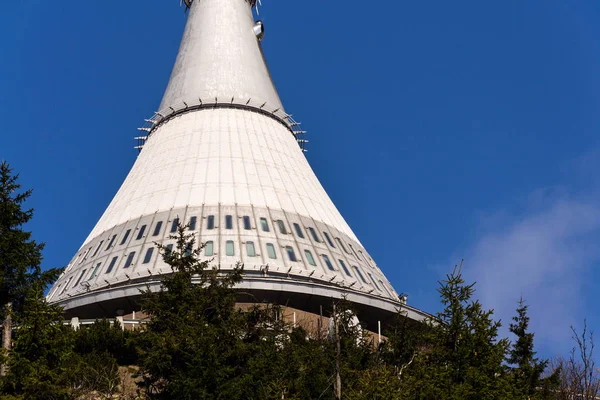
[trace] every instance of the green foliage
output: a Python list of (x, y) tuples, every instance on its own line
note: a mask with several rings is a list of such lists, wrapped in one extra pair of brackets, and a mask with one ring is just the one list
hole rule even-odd
[[(337, 371), (341, 377), (342, 399), (438, 400), (553, 399), (557, 391), (568, 392), (560, 369), (543, 376), (548, 361), (538, 359), (534, 350), (534, 334), (530, 331), (526, 305), (521, 301), (509, 330), (516, 338), (513, 344), (498, 336), (499, 322), (473, 298), (475, 284), (466, 284), (458, 268), (440, 283), (439, 292), (443, 310), (427, 323), (416, 322), (399, 313), (396, 321), (385, 333), (387, 341), (376, 346), (372, 337), (357, 324), (350, 303), (343, 299), (335, 303), (329, 335), (315, 334), (286, 324), (281, 317), (286, 310), (276, 305), (260, 304), (243, 311), (236, 307), (236, 293), (232, 288), (242, 280), (243, 269), (240, 265), (227, 274), (199, 259), (203, 245), (196, 249), (194, 237), (179, 225), (174, 252), (159, 244), (164, 261), (172, 267), (172, 273), (163, 276), (159, 292), (143, 292), (143, 311), (150, 317), (147, 325), (138, 333), (123, 331), (119, 325), (102, 320), (76, 331), (62, 324), (63, 310), (46, 302), (43, 294), (47, 285), (56, 279), (60, 270), (40, 271), (42, 245), (35, 242), (22, 228), (32, 217), (32, 211), (21, 208), (31, 192), (17, 193), (20, 188), (7, 163), (0, 164), (0, 308), (15, 322), (14, 347), (0, 361), (8, 366), (8, 373), (1, 381), (2, 399), (57, 399), (80, 398), (93, 392), (106, 398), (114, 398), (119, 393), (121, 381), (119, 365), (139, 365), (140, 386), (151, 399), (333, 399)], [(584, 330), (582, 337), (575, 336), (584, 360), (590, 359), (593, 345)], [(575, 377), (584, 376), (594, 369), (592, 363), (572, 363)]]
[(516, 336), (516, 340), (513, 344), (508, 353), (507, 362), (511, 365), (510, 372), (510, 377), (513, 389), (513, 398), (526, 400), (531, 399), (544, 399), (549, 398), (550, 386), (554, 386), (558, 375), (554, 375), (542, 380), (542, 376), (548, 364), (548, 360), (540, 360), (535, 357), (534, 344), (534, 334), (529, 331), (529, 322), (530, 318), (527, 314), (528, 307), (521, 298), (516, 309), (517, 315), (513, 317), (513, 323), (510, 324), (510, 332)]
[(62, 318), (63, 310), (59, 307), (47, 303), (44, 297), (41, 284), (29, 290), (23, 304), (22, 311), (16, 320), (17, 328), (14, 344), (8, 363), (8, 375), (4, 378), (3, 386), (4, 392), (35, 399), (58, 399), (69, 398), (69, 385), (73, 355), (72, 351), (73, 335), (72, 328), (62, 325)]
[[(23, 225), (30, 221), (33, 215), (33, 209), (23, 209), (23, 204), (31, 194), (31, 190), (19, 193), (21, 186), (18, 182), (18, 175), (13, 175), (12, 170), (5, 161), (0, 162), (0, 304), (5, 332), (11, 332), (13, 327), (17, 326), (13, 350), (3, 354), (3, 367), (8, 366), (8, 373), (2, 380), (3, 391), (17, 396), (23, 395), (27, 398), (47, 398), (57, 399), (66, 397), (67, 393), (66, 385), (67, 375), (66, 361), (70, 356), (72, 332), (61, 325), (62, 309), (47, 303), (44, 297), (44, 289), (59, 276), (60, 270), (56, 269), (41, 271), (41, 265), (43, 244), (36, 243), (32, 238), (31, 233), (23, 230)], [(9, 350), (12, 338), (5, 337), (5, 350)]]
[(479, 302), (472, 300), (473, 284), (467, 286), (458, 268), (440, 284), (439, 292), (444, 309), (437, 316), (437, 320), (431, 321), (420, 350), (415, 357), (414, 361), (406, 371), (405, 382), (406, 398), (435, 399), (487, 399), (510, 398), (510, 387), (507, 381), (503, 361), (509, 345), (507, 339), (498, 339), (499, 322), (492, 319), (493, 312), (484, 310)]
[(156, 294), (149, 290), (144, 293), (143, 310), (151, 317), (146, 329), (140, 336), (141, 375), (149, 396), (153, 398), (169, 398), (188, 399), (211, 398), (218, 393), (221, 398), (240, 398), (241, 392), (228, 382), (240, 374), (239, 354), (241, 345), (240, 334), (243, 323), (243, 314), (235, 309), (235, 295), (232, 286), (241, 280), (242, 268), (238, 266), (232, 272), (224, 274), (215, 268), (209, 268), (208, 263), (198, 261), (202, 246), (194, 250), (194, 236), (185, 233), (185, 227), (179, 226), (176, 249), (172, 251), (163, 246), (159, 246), (165, 262), (171, 266), (173, 273), (163, 277), (161, 289)]
[(89, 326), (84, 326), (76, 332), (74, 349), (77, 353), (82, 355), (93, 354), (101, 354), (105, 353), (113, 358), (118, 365), (131, 365), (137, 363), (137, 356), (134, 342), (136, 333), (124, 330), (116, 319), (113, 324), (108, 320), (102, 319)]
[(69, 377), (69, 383), (71, 388), (70, 395), (74, 397), (79, 396), (83, 396), (92, 392), (96, 392), (102, 394), (105, 398), (110, 398), (118, 391), (120, 383), (119, 367), (115, 358), (107, 352), (92, 352), (83, 355), (77, 354), (71, 359), (71, 373)]
[(19, 175), (13, 175), (12, 170), (4, 160), (0, 164), (0, 305), (4, 314), (7, 309), (5, 305), (9, 305), (13, 313), (20, 313), (25, 301), (25, 296), (32, 284), (36, 284), (40, 281), (44, 287), (56, 279), (60, 271), (55, 269), (43, 273), (41, 269), (42, 251), (44, 244), (39, 244), (34, 241), (31, 233), (22, 229), (24, 224), (30, 221), (33, 215), (33, 209), (23, 209), (23, 204), (33, 192), (29, 190), (19, 193), (21, 186), (18, 182)]

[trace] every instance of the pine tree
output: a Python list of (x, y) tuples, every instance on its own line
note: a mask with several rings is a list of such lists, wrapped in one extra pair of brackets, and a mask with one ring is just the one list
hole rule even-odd
[(526, 399), (530, 398), (534, 395), (539, 384), (540, 378), (546, 366), (547, 361), (539, 361), (535, 356), (533, 341), (534, 341), (534, 334), (528, 331), (530, 318), (527, 314), (528, 307), (521, 298), (518, 304), (517, 313), (509, 327), (510, 332), (515, 335), (517, 339), (512, 346), (508, 354), (508, 363), (515, 366), (511, 372), (514, 383), (515, 393), (516, 398), (522, 399)]
[[(52, 270), (42, 273), (41, 266), (43, 244), (38, 244), (32, 237), (31, 232), (25, 231), (22, 227), (32, 219), (33, 209), (23, 209), (23, 204), (30, 196), (33, 191), (29, 190), (19, 193), (21, 186), (18, 182), (18, 175), (14, 175), (8, 163), (3, 160), (0, 164), (0, 315), (2, 319), (2, 345), (5, 357), (7, 356), (11, 346), (13, 321), (13, 316), (22, 312), (25, 301), (25, 296), (32, 286), (40, 285), (44, 287), (58, 276), (58, 270)], [(0, 375), (6, 374), (6, 366), (3, 362), (0, 369)]]
[(430, 321), (429, 328), (424, 336), (424, 345), (413, 363), (403, 376), (404, 398), (469, 400), (510, 398), (510, 389), (505, 376), (503, 363), (508, 347), (508, 340), (498, 338), (499, 321), (493, 321), (493, 311), (484, 309), (478, 301), (471, 300), (474, 293), (474, 284), (466, 285), (459, 267), (440, 284), (439, 292), (444, 309), (437, 314), (437, 320)]
[(527, 313), (528, 307), (521, 297), (516, 310), (517, 315), (512, 318), (513, 322), (509, 327), (510, 332), (516, 336), (516, 340), (512, 345), (508, 353), (507, 362), (511, 365), (510, 372), (514, 398), (526, 400), (535, 399), (547, 399), (551, 398), (552, 387), (557, 387), (558, 371), (547, 377), (542, 378), (544, 371), (548, 365), (548, 361), (538, 359), (534, 350), (534, 333), (529, 331), (529, 323), (530, 319)]
[(63, 308), (47, 303), (44, 294), (45, 285), (40, 278), (27, 289), (21, 311), (15, 315), (16, 331), (14, 346), (11, 352), (8, 363), (8, 372), (4, 380), (4, 392), (30, 399), (69, 399), (71, 375), (75, 364), (73, 357), (73, 332), (70, 326), (63, 325)]
[(135, 351), (134, 343), (135, 331), (124, 330), (116, 319), (113, 324), (109, 320), (103, 319), (95, 321), (92, 325), (82, 326), (75, 334), (75, 340), (74, 349), (76, 353), (83, 355), (95, 354), (97, 355), (106, 354), (113, 358), (120, 365), (131, 365), (137, 363), (137, 355)]
[(244, 392), (242, 387), (232, 384), (231, 380), (243, 373), (240, 358), (244, 322), (241, 312), (235, 309), (236, 297), (232, 287), (241, 280), (242, 270), (239, 266), (229, 273), (222, 273), (216, 268), (210, 268), (208, 262), (198, 260), (204, 246), (194, 249), (195, 241), (192, 234), (187, 234), (185, 227), (179, 225), (178, 234), (172, 238), (176, 239), (176, 248), (172, 251), (164, 246), (159, 246), (165, 262), (171, 266), (173, 272), (163, 277), (160, 291), (154, 293), (149, 290), (144, 293), (142, 308), (150, 317), (145, 331), (140, 334), (141, 375), (148, 394), (151, 398), (186, 399), (213, 398), (219, 394), (220, 398), (240, 398)]

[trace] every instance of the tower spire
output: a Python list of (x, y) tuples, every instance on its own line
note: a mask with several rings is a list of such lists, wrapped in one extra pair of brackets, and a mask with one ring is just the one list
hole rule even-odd
[(183, 101), (188, 104), (197, 102), (199, 98), (205, 101), (216, 98), (220, 101), (233, 99), (236, 103), (252, 100), (253, 104), (264, 105), (270, 109), (283, 109), (282, 105), (272, 80), (263, 55), (259, 38), (263, 28), (262, 23), (255, 23), (251, 10), (252, 4), (245, 0), (185, 0), (186, 6), (190, 7), (188, 18), (178, 54), (169, 83), (163, 97), (159, 110), (171, 107), (178, 108)]

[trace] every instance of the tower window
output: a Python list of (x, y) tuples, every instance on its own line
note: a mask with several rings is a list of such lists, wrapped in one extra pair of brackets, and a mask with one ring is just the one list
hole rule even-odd
[(323, 254), (322, 257), (325, 263), (329, 270), (334, 271), (335, 271), (335, 269), (333, 265), (328, 257), (328, 256)]
[(124, 243), (126, 242), (131, 231), (131, 229), (128, 229), (125, 234), (120, 243), (120, 245), (126, 244)]
[(251, 224), (250, 217), (248, 216), (244, 216), (243, 219), (244, 229), (247, 230), (251, 230)]
[(314, 228), (310, 227), (308, 228), (312, 236), (315, 241), (320, 243), (321, 241), (316, 232)]
[(130, 252), (127, 258), (125, 263), (124, 268), (126, 268), (130, 267), (133, 261), (135, 254), (135, 252)]
[(266, 245), (268, 256), (271, 259), (275, 259), (277, 258), (274, 245), (271, 243), (267, 243)]
[(113, 235), (106, 249), (104, 250), (109, 250), (113, 245), (117, 235)]
[(369, 264), (369, 266), (371, 266), (369, 261), (367, 257), (366, 258), (364, 254), (360, 249), (359, 252), (364, 259), (366, 260), (367, 264)]
[(156, 225), (153, 234), (153, 236), (158, 236), (160, 233), (162, 226), (163, 222), (162, 221), (158, 221)]
[(106, 272), (106, 274), (109, 274), (113, 269), (117, 261), (118, 257), (119, 256), (114, 256), (116, 257), (113, 257), (110, 263)]
[(355, 250), (352, 245), (353, 244), (349, 244), (349, 246), (354, 254), (356, 258), (360, 260), (360, 258)]
[(324, 231), (323, 234), (327, 241), (330, 246), (330, 247), (334, 248), (336, 247), (333, 242), (328, 233)]
[(392, 296), (390, 292), (385, 285), (382, 280), (379, 280), (379, 282), (381, 286), (382, 288), (383, 286), (384, 291), (390, 296)]
[(87, 269), (84, 269), (81, 273), (73, 286), (74, 287), (76, 287), (80, 282), (83, 277), (87, 271)]
[(211, 230), (214, 229), (214, 215), (209, 215), (207, 218), (207, 229)]
[(348, 254), (350, 254), (339, 237), (336, 237), (336, 240), (342, 249)]
[(173, 250), (173, 244), (168, 244), (166, 247), (165, 255), (170, 254)]
[(298, 223), (294, 223), (293, 225), (295, 230), (298, 237), (303, 238), (305, 237), (301, 228)]
[(304, 250), (305, 256), (309, 264), (313, 266), (316, 266), (316, 263), (314, 258), (312, 254), (309, 250)]
[(144, 257), (143, 264), (147, 264), (151, 261), (154, 250), (154, 247), (149, 247), (151, 248), (148, 248)]
[(189, 224), (189, 230), (195, 230), (196, 228), (197, 221), (197, 217), (196, 216), (192, 216), (190, 219)]
[(141, 240), (144, 234), (146, 229), (146, 225), (143, 225), (140, 229), (136, 238), (136, 240)]
[(352, 277), (352, 276), (346, 265), (343, 260), (340, 259), (338, 260), (340, 264), (347, 276)]
[(368, 284), (368, 283), (358, 267), (357, 266), (353, 266), (353, 268), (356, 273), (362, 281), (366, 284)]
[(256, 255), (254, 242), (248, 241), (250, 242), (246, 242), (246, 247), (248, 256), (251, 257), (255, 257)]
[(177, 232), (179, 223), (179, 219), (177, 216), (172, 222), (170, 233), (174, 233)]
[(233, 256), (235, 255), (234, 246), (234, 242), (232, 241), (227, 241), (226, 244), (226, 255), (229, 256)]
[(381, 289), (374, 278), (373, 277), (371, 273), (368, 273), (368, 275), (375, 286), (380, 292), (381, 290)]
[(288, 255), (290, 261), (294, 262), (298, 261), (297, 260), (294, 250), (291, 246), (286, 246), (286, 251)]
[(284, 222), (281, 220), (277, 220), (277, 222), (279, 229), (282, 235), (283, 234), (287, 234), (287, 231)]
[(92, 258), (96, 256), (99, 250), (104, 242), (104, 240), (102, 240), (98, 245), (94, 252), (92, 256)]
[(83, 257), (79, 263), (80, 264), (86, 259), (89, 252), (91, 251), (92, 247), (91, 247), (87, 249), (84, 254)]
[(72, 280), (73, 277), (70, 277), (67, 282), (63, 288), (63, 289), (60, 294), (62, 295), (66, 290), (68, 287), (68, 286)]
[(208, 241), (205, 243), (204, 250), (204, 254), (207, 256), (213, 256), (214, 254), (214, 245), (213, 241)]
[(233, 229), (233, 219), (231, 215), (226, 215), (225, 218), (225, 228), (228, 229)]
[(102, 262), (99, 262), (93, 270), (91, 274), (88, 279), (89, 280), (90, 280), (96, 276), (97, 272), (102, 264)]
[(269, 226), (266, 218), (260, 218), (260, 221), (262, 229), (265, 232), (269, 232)]

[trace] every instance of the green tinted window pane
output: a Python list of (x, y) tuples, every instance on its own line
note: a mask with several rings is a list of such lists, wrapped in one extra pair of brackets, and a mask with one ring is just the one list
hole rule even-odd
[(305, 250), (305, 255), (307, 260), (310, 265), (316, 266), (316, 263), (314, 258), (312, 254), (309, 250)]
[(266, 244), (266, 245), (268, 256), (271, 259), (277, 259), (275, 249), (273, 244), (269, 243)]
[(263, 231), (268, 232), (269, 232), (269, 226), (266, 218), (260, 218), (261, 226)]
[(255, 247), (253, 242), (248, 242), (246, 243), (247, 253), (249, 257), (254, 257), (256, 256)]
[(234, 248), (234, 242), (232, 241), (227, 241), (226, 244), (226, 255), (229, 256), (233, 256), (235, 255)]
[(281, 220), (277, 220), (277, 223), (279, 227), (280, 232), (283, 234), (287, 234), (287, 231), (284, 222)]
[(206, 256), (213, 256), (214, 254), (214, 246), (213, 241), (207, 241), (204, 248), (204, 252)]

